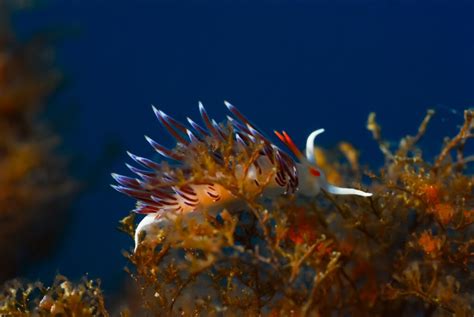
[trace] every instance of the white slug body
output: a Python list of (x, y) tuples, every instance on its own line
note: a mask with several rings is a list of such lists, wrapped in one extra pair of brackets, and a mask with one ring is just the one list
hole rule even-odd
[[(260, 155), (246, 172), (238, 165), (233, 172), (237, 178), (245, 180), (245, 190), (262, 192), (262, 198), (270, 199), (282, 195), (293, 194), (297, 196), (314, 197), (323, 190), (336, 195), (356, 195), (368, 198), (373, 194), (356, 189), (338, 187), (328, 183), (324, 174), (316, 165), (314, 151), (314, 139), (325, 130), (316, 130), (309, 135), (306, 143), (305, 156), (300, 152), (286, 132), (275, 132), (279, 139), (288, 147), (298, 160), (297, 162), (288, 154), (275, 145), (260, 132), (231, 104), (224, 102), (234, 117), (228, 118), (233, 128), (232, 132), (226, 131), (208, 116), (201, 103), (199, 107), (205, 128), (188, 118), (189, 128), (157, 109), (153, 109), (159, 121), (176, 140), (182, 149), (188, 150), (190, 154), (197, 155), (194, 145), (198, 143), (213, 151), (216, 142), (228, 142), (229, 138), (233, 138), (235, 143), (234, 155), (238, 155), (253, 143), (260, 142), (263, 146)], [(140, 169), (127, 165), (139, 178), (132, 178), (116, 174), (111, 175), (120, 185), (111, 185), (118, 191), (137, 199), (136, 213), (147, 214), (137, 226), (135, 236), (135, 248), (141, 243), (153, 243), (159, 231), (166, 228), (172, 218), (178, 214), (198, 213), (202, 211), (213, 215), (224, 209), (235, 210), (246, 205), (217, 181), (206, 184), (189, 184), (177, 188), (175, 176), (156, 162), (129, 153), (130, 157), (146, 169)], [(185, 174), (187, 170), (186, 155), (165, 148), (146, 136), (147, 140), (158, 153), (167, 158), (181, 163), (175, 167)], [(221, 154), (212, 152), (216, 162), (225, 167)], [(143, 235), (145, 240), (139, 241)], [(192, 175), (186, 175), (191, 179)]]

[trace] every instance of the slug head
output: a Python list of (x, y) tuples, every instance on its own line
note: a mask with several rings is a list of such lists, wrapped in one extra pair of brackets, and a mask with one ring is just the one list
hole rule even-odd
[(312, 132), (308, 137), (306, 143), (305, 155), (298, 149), (293, 141), (285, 131), (281, 133), (275, 131), (275, 133), (280, 140), (288, 147), (299, 160), (301, 164), (298, 164), (298, 174), (300, 182), (299, 190), (302, 195), (310, 197), (316, 196), (320, 191), (322, 189), (332, 194), (341, 195), (355, 195), (365, 197), (369, 197), (373, 194), (356, 189), (339, 187), (328, 183), (324, 173), (317, 165), (314, 150), (314, 142), (316, 137), (325, 131), (324, 129), (319, 129)]

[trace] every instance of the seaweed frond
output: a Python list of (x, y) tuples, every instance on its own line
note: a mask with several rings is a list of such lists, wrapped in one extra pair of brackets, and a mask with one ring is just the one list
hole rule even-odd
[(64, 276), (58, 275), (52, 285), (48, 287), (39, 282), (33, 283), (23, 283), (17, 280), (10, 281), (4, 284), (0, 291), (0, 315), (5, 316), (79, 316), (81, 317), (96, 316), (110, 316), (105, 308), (103, 295), (100, 289), (100, 281), (89, 280), (85, 278), (79, 283), (76, 284), (71, 282)]
[[(342, 143), (335, 151), (317, 149), (318, 161), (334, 182), (359, 182), (367, 175), (371, 180), (370, 189), (375, 195), (367, 199), (356, 197), (334, 197), (328, 193), (315, 199), (297, 199), (291, 194), (269, 201), (262, 200), (258, 192), (246, 190), (247, 184), (232, 171), (231, 166), (251, 166), (255, 157), (250, 150), (237, 157), (224, 148), (217, 149), (219, 159), (227, 164), (215, 164), (213, 155), (204, 149), (186, 160), (193, 182), (217, 182), (238, 197), (242, 204), (234, 210), (215, 213), (199, 212), (168, 218), (169, 225), (156, 232), (156, 245), (140, 245), (135, 253), (125, 253), (131, 264), (128, 270), (141, 291), (142, 310), (160, 315), (267, 315), (324, 316), (333, 314), (344, 315), (377, 315), (434, 314), (438, 316), (470, 316), (474, 309), (472, 276), (474, 241), (473, 229), (474, 213), (473, 181), (467, 165), (471, 157), (463, 155), (464, 145), (471, 137), (471, 111), (465, 111), (465, 122), (458, 134), (447, 142), (436, 157), (426, 160), (419, 145), (435, 112), (429, 110), (414, 136), (404, 136), (395, 150), (384, 139), (374, 114), (370, 114), (368, 126), (386, 159), (383, 167), (376, 173), (360, 165), (358, 151), (348, 143)], [(128, 218), (124, 222), (130, 234), (134, 219)], [(253, 151), (262, 151), (256, 143)], [(209, 175), (220, 175), (211, 180)]]
[(0, 2), (0, 164), (0, 252), (4, 260), (0, 262), (0, 282), (19, 273), (18, 267), (26, 267), (25, 263), (32, 263), (49, 252), (62, 228), (68, 215), (67, 209), (73, 194), (77, 188), (77, 184), (69, 174), (65, 158), (58, 154), (56, 149), (60, 141), (59, 136), (51, 132), (47, 124), (39, 119), (39, 114), (44, 108), (49, 98), (56, 92), (62, 76), (55, 66), (51, 46), (39, 37), (25, 42), (18, 41), (10, 27), (9, 18), (8, 3)]

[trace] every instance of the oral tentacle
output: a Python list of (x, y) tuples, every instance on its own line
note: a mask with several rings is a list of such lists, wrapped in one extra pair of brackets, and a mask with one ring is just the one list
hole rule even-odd
[(374, 194), (366, 192), (357, 189), (340, 187), (333, 185), (329, 184), (325, 184), (323, 187), (326, 191), (332, 194), (339, 195), (355, 195), (365, 197), (370, 197)]

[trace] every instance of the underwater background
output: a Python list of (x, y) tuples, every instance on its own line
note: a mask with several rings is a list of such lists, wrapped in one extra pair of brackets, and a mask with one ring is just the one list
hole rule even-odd
[(107, 294), (121, 287), (126, 274), (122, 271), (126, 261), (120, 250), (132, 248), (132, 241), (117, 230), (117, 223), (134, 207), (134, 201), (110, 189), (111, 172), (125, 173), (126, 150), (145, 156), (151, 156), (152, 152), (142, 135), (148, 135), (168, 146), (174, 143), (159, 125), (151, 109), (151, 103), (177, 119), (198, 118), (198, 101), (202, 101), (211, 115), (219, 121), (227, 115), (223, 100), (232, 102), (269, 136), (274, 129), (289, 131), (298, 145), (302, 145), (308, 133), (323, 126), (327, 132), (317, 140), (322, 146), (331, 147), (341, 140), (349, 141), (360, 149), (362, 162), (376, 166), (384, 161), (365, 126), (368, 114), (375, 111), (388, 139), (397, 140), (407, 133), (414, 133), (427, 108), (434, 108), (439, 114), (430, 127), (430, 138), (424, 140), (425, 151), (436, 153), (444, 136), (453, 134), (462, 122), (462, 110), (474, 105), (474, 3), (470, 1), (210, 1), (66, 1), (44, 1), (31, 9), (15, 12), (14, 23), (19, 36), (27, 39), (30, 34), (43, 30), (60, 33), (61, 40), (56, 45), (56, 61), (66, 78), (66, 82), (52, 102), (58, 106), (45, 115), (54, 118), (63, 139), (62, 150), (73, 160), (77, 177), (88, 184), (75, 203), (71, 221), (62, 234), (56, 252), (24, 272), (29, 279), (51, 280), (58, 272), (76, 280), (87, 272), (91, 278), (100, 278)]

